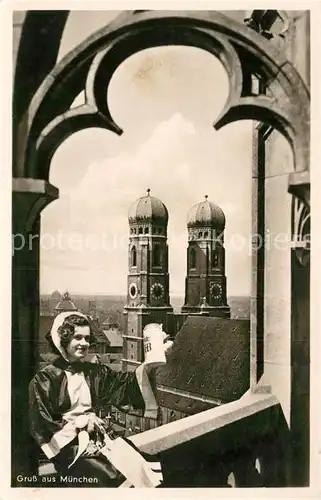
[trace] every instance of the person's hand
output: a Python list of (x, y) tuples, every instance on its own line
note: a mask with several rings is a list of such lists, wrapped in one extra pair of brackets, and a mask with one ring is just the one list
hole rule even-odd
[(88, 416), (87, 431), (90, 435), (94, 433), (95, 433), (99, 436), (103, 436), (105, 433), (104, 423), (103, 420), (98, 417), (93, 413), (89, 413)]
[(81, 430), (85, 430), (87, 431), (89, 435), (95, 433), (102, 436), (106, 433), (105, 432), (104, 421), (98, 417), (93, 413), (90, 413), (86, 414), (80, 415), (76, 418), (75, 423), (76, 427)]
[(164, 349), (165, 355), (169, 354), (169, 353), (171, 350), (174, 343), (170, 340), (170, 336), (165, 332), (163, 332), (163, 336)]
[(99, 454), (99, 453), (101, 446), (97, 445), (97, 443), (92, 440), (90, 440), (85, 451), (82, 453), (82, 457), (91, 457), (96, 455)]

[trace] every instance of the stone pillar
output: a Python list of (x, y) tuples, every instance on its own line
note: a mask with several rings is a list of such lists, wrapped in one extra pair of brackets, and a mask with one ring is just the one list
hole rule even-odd
[[(304, 179), (301, 173), (298, 177), (294, 173), (290, 178), (289, 190), (294, 194), (292, 205), (292, 239), (291, 262), (291, 289), (292, 293), (291, 308), (291, 416), (290, 422), (291, 436), (291, 452), (292, 456), (291, 465), (291, 486), (304, 487), (309, 486), (310, 455), (309, 451), (310, 431), (310, 309), (310, 209), (309, 196), (310, 188), (308, 180), (308, 172)], [(299, 177), (302, 182), (297, 182)]]
[(251, 389), (255, 391), (258, 383), (264, 372), (264, 283), (265, 261), (264, 247), (265, 229), (265, 141), (271, 132), (271, 127), (259, 124), (253, 124), (252, 164), (252, 236), (253, 240), (252, 261), (251, 298), (250, 320), (251, 356), (251, 376), (250, 381)]
[(12, 410), (11, 442), (12, 450), (12, 486), (16, 485), (16, 478), (18, 474), (30, 474), (34, 472), (36, 465), (36, 451), (29, 435), (28, 424), (28, 385), (37, 367), (37, 352), (39, 305), (39, 282), (40, 214), (42, 209), (50, 202), (58, 197), (58, 190), (47, 182), (40, 180), (19, 178), (13, 180), (13, 205), (12, 209), (13, 217), (12, 294)]

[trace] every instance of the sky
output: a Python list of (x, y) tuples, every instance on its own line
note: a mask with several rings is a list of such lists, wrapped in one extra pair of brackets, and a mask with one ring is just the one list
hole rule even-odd
[[(169, 212), (168, 242), (169, 254), (170, 290), (172, 295), (184, 295), (187, 238), (186, 217), (191, 206), (203, 200), (205, 195), (224, 210), (226, 217), (226, 267), (228, 295), (248, 295), (250, 290), (251, 180), (251, 121), (233, 123), (216, 132), (212, 125), (222, 109), (228, 93), (228, 80), (223, 67), (213, 56), (196, 48), (184, 47), (163, 47), (143, 51), (127, 59), (114, 74), (108, 93), (108, 101), (113, 119), (125, 131), (121, 137), (103, 129), (88, 129), (73, 135), (60, 146), (52, 161), (49, 181), (60, 189), (60, 198), (49, 205), (42, 213), (41, 262), (40, 287), (42, 293), (50, 293), (56, 289), (73, 293), (96, 294), (125, 294), (127, 287), (128, 220), (127, 215), (130, 205), (150, 188), (151, 194), (164, 202)], [(80, 41), (113, 17), (115, 13), (106, 13), (73, 13), (67, 24), (59, 55), (59, 60)], [(81, 94), (73, 105), (79, 105), (85, 98)]]

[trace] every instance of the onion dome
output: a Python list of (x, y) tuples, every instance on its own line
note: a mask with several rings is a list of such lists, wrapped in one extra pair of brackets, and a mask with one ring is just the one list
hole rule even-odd
[(77, 308), (74, 303), (73, 303), (69, 294), (68, 291), (64, 293), (62, 298), (55, 308), (55, 312), (58, 313), (60, 313), (64, 311), (77, 311)]
[(208, 197), (206, 194), (205, 200), (199, 203), (194, 205), (189, 211), (187, 217), (187, 227), (190, 228), (203, 226), (214, 228), (223, 231), (225, 227), (225, 217), (224, 213), (220, 207), (212, 202), (208, 201)]
[(168, 211), (166, 207), (161, 200), (150, 195), (150, 189), (147, 189), (147, 195), (136, 200), (130, 208), (129, 210), (128, 217), (129, 223), (153, 223), (155, 222), (160, 224), (167, 225), (168, 219)]

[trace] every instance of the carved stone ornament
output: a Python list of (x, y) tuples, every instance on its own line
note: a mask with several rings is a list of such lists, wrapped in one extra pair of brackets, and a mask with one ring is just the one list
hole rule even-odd
[(292, 211), (293, 223), (293, 232), (292, 247), (293, 247), (298, 260), (302, 266), (306, 266), (309, 262), (310, 256), (311, 236), (310, 231), (310, 208), (298, 198), (294, 197), (293, 200), (293, 207)]

